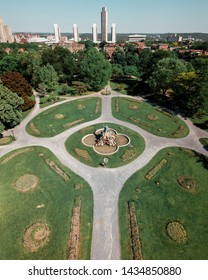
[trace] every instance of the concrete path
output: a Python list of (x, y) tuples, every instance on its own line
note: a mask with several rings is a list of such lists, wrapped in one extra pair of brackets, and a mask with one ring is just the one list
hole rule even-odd
[[(42, 146), (51, 150), (61, 162), (88, 182), (92, 189), (94, 201), (94, 207), (93, 228), (92, 243), (91, 258), (95, 260), (105, 260), (120, 259), (120, 245), (118, 213), (118, 201), (120, 192), (126, 180), (138, 170), (144, 166), (162, 149), (166, 147), (171, 147), (175, 146), (189, 148), (208, 156), (208, 152), (203, 148), (198, 139), (204, 137), (208, 137), (208, 133), (198, 128), (192, 124), (190, 120), (184, 120), (189, 127), (190, 133), (187, 137), (180, 139), (172, 139), (155, 136), (136, 126), (116, 119), (112, 116), (111, 109), (111, 99), (115, 96), (123, 96), (112, 90), (108, 87), (111, 92), (110, 96), (103, 96), (98, 93), (92, 95), (102, 97), (102, 113), (101, 117), (93, 121), (81, 124), (55, 136), (50, 138), (38, 138), (27, 134), (25, 127), (30, 120), (40, 113), (50, 108), (66, 102), (80, 98), (87, 98), (90, 96), (69, 98), (61, 102), (42, 109), (39, 108), (39, 99), (36, 94), (36, 106), (23, 122), (13, 130), (16, 138), (16, 141), (7, 146), (0, 146), (0, 157), (15, 149), (27, 146)], [(144, 138), (146, 146), (144, 152), (136, 159), (127, 165), (115, 169), (101, 168), (95, 168), (85, 165), (74, 158), (66, 151), (64, 143), (69, 136), (84, 127), (98, 123), (104, 123), (111, 122), (125, 126), (139, 133)], [(138, 97), (130, 97), (134, 99), (141, 99)]]

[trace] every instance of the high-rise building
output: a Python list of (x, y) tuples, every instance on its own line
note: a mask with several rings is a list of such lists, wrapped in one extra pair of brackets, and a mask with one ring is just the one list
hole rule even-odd
[(73, 24), (73, 28), (74, 40), (75, 42), (79, 42), (79, 37), (78, 28), (77, 24)]
[(112, 43), (115, 43), (116, 41), (116, 25), (117, 24), (113, 23), (111, 29), (111, 39)]
[(7, 42), (11, 43), (14, 42), (14, 36), (12, 35), (12, 31), (10, 27), (8, 25), (4, 25), (4, 22), (2, 17), (0, 17), (0, 42)]
[(55, 36), (55, 43), (59, 43), (60, 41), (61, 35), (59, 26), (56, 24), (54, 24)]
[(97, 43), (98, 39), (97, 30), (97, 25), (94, 23), (92, 26), (92, 34), (93, 42), (96, 43)]
[(101, 41), (108, 41), (108, 12), (106, 7), (104, 7), (102, 8), (101, 17)]

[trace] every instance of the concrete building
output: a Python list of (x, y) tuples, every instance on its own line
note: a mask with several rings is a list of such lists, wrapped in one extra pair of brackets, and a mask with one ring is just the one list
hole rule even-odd
[(106, 41), (107, 43), (108, 39), (108, 12), (106, 7), (104, 7), (102, 8), (101, 17), (101, 41)]
[(54, 24), (55, 36), (55, 43), (59, 43), (60, 41), (61, 35), (59, 26), (56, 24)]
[(112, 43), (115, 43), (116, 41), (116, 25), (117, 24), (113, 23), (111, 29), (111, 39)]
[(4, 25), (4, 22), (2, 17), (0, 17), (0, 42), (8, 42), (10, 43), (14, 42), (14, 36), (13, 36), (11, 28), (7, 25)]
[(136, 42), (145, 41), (146, 39), (146, 35), (129, 35), (129, 42), (133, 42), (131, 43)]
[(168, 42), (176, 43), (177, 42), (182, 42), (183, 38), (182, 36), (178, 36), (177, 34), (174, 34), (167, 37), (167, 39)]
[(94, 24), (92, 26), (92, 39), (94, 43), (97, 43), (98, 41), (98, 39), (97, 26), (98, 25)]
[(73, 28), (74, 40), (75, 42), (79, 42), (79, 37), (78, 28), (77, 24), (73, 24)]

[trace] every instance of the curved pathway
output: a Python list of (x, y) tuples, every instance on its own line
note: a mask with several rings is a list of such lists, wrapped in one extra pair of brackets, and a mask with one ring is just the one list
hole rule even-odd
[[(92, 240), (91, 258), (97, 260), (120, 259), (119, 221), (118, 220), (118, 204), (119, 194), (126, 180), (138, 170), (144, 166), (162, 149), (166, 147), (171, 147), (175, 146), (188, 148), (208, 156), (208, 152), (203, 148), (198, 139), (204, 137), (208, 137), (208, 133), (194, 126), (190, 120), (185, 120), (190, 129), (190, 133), (187, 137), (180, 139), (174, 139), (158, 137), (149, 133), (138, 126), (115, 119), (112, 115), (111, 108), (111, 98), (115, 96), (122, 96), (109, 88), (111, 95), (107, 96), (103, 96), (98, 93), (92, 95), (102, 97), (102, 113), (101, 117), (95, 120), (75, 126), (53, 137), (47, 138), (39, 138), (28, 135), (25, 129), (27, 123), (38, 114), (50, 108), (66, 102), (80, 98), (87, 98), (90, 96), (68, 98), (65, 100), (42, 109), (39, 108), (39, 99), (36, 95), (36, 105), (33, 110), (20, 125), (13, 129), (16, 139), (17, 140), (7, 146), (0, 146), (0, 157), (15, 149), (27, 146), (42, 146), (51, 150), (61, 162), (88, 182), (91, 187), (93, 192), (94, 202), (93, 231)], [(128, 127), (137, 132), (144, 138), (146, 146), (144, 152), (136, 159), (127, 165), (117, 168), (112, 169), (104, 168), (94, 168), (83, 164), (68, 154), (65, 148), (65, 140), (71, 135), (82, 128), (97, 123), (104, 123), (111, 122)], [(138, 97), (129, 97), (133, 99), (138, 99)]]

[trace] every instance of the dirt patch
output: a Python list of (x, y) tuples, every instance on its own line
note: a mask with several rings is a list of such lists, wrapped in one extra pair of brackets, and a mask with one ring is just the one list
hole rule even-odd
[(79, 258), (80, 239), (80, 220), (81, 212), (81, 198), (77, 197), (79, 198), (76, 198), (72, 216), (71, 221), (70, 234), (68, 244), (68, 260), (78, 260)]
[(63, 125), (64, 128), (67, 128), (75, 125), (84, 121), (85, 119), (86, 118), (83, 118), (76, 120), (72, 122), (70, 122), (68, 123)]
[(66, 181), (69, 181), (70, 177), (58, 166), (52, 161), (50, 159), (46, 159), (45, 161), (51, 168), (52, 169), (61, 177)]
[(83, 104), (77, 104), (76, 107), (77, 109), (81, 110), (87, 107)]
[(109, 155), (115, 153), (118, 149), (118, 147), (116, 146), (111, 146), (105, 145), (103, 146), (94, 146), (93, 149), (98, 153), (104, 155)]
[(91, 135), (86, 135), (88, 136), (84, 137), (82, 141), (84, 145), (92, 147), (95, 143), (95, 135), (93, 134), (89, 134)]
[(182, 134), (182, 132), (183, 134), (185, 130), (185, 126), (181, 125), (178, 129), (178, 130), (171, 134), (174, 136), (178, 136)]
[(99, 98), (96, 102), (96, 106), (95, 111), (96, 114), (99, 113), (100, 109), (100, 100)]
[(119, 101), (120, 100), (116, 99), (115, 104), (115, 112), (118, 113), (120, 112)]
[(86, 127), (80, 130), (79, 132), (81, 133), (85, 133), (90, 131), (95, 127), (92, 126), (88, 126), (90, 127)]
[(130, 142), (129, 138), (127, 136), (120, 134), (116, 134), (116, 140), (117, 146), (121, 146), (120, 147), (128, 145)]
[(176, 221), (172, 221), (167, 224), (166, 231), (169, 237), (169, 238), (178, 243), (181, 243), (186, 241), (187, 239), (187, 233), (183, 226), (178, 222)]
[(149, 124), (144, 122), (137, 119), (131, 118), (130, 117), (131, 122), (132, 120), (133, 122), (138, 124), (142, 126), (149, 127), (150, 129), (151, 125)]
[(26, 153), (34, 150), (34, 148), (24, 148), (26, 149), (22, 149), (13, 153), (9, 156), (3, 160), (2, 159), (1, 164), (5, 164), (6, 163), (10, 160), (19, 155), (23, 153)]
[(62, 114), (57, 114), (53, 117), (56, 119), (63, 119), (64, 117), (64, 115)]
[(140, 235), (139, 228), (136, 215), (136, 209), (135, 204), (133, 201), (129, 201), (128, 204), (129, 222), (129, 226), (131, 243), (131, 247), (133, 258), (133, 260), (141, 260), (143, 259), (142, 250), (140, 239)]
[(18, 191), (25, 192), (26, 192), (37, 187), (38, 185), (39, 180), (38, 177), (32, 174), (26, 174), (22, 176), (17, 179), (15, 183), (15, 187)]
[(23, 245), (31, 252), (35, 252), (47, 242), (49, 241), (50, 230), (47, 224), (39, 222), (38, 222), (36, 223), (35, 223), (30, 226), (25, 230), (23, 238)]
[(87, 161), (91, 161), (91, 158), (89, 154), (86, 150), (83, 150), (79, 148), (75, 148), (75, 153), (80, 157)]
[(157, 116), (152, 115), (148, 115), (147, 118), (152, 121), (155, 121), (159, 119)]
[(29, 125), (29, 129), (33, 135), (40, 135), (40, 131), (36, 128), (33, 122), (32, 121)]
[(128, 108), (132, 110), (137, 110), (139, 107), (140, 106), (134, 105), (129, 105)]
[(162, 159), (155, 167), (148, 172), (148, 175), (147, 173), (145, 177), (147, 180), (151, 180), (156, 174), (168, 161), (166, 159)]
[(12, 137), (8, 136), (5, 137), (1, 138), (0, 139), (0, 145), (6, 145), (10, 143), (11, 141), (12, 143)]
[(196, 190), (196, 181), (192, 178), (185, 176), (180, 176), (178, 179), (178, 181), (179, 185), (185, 189), (186, 190), (191, 192), (195, 192)]

